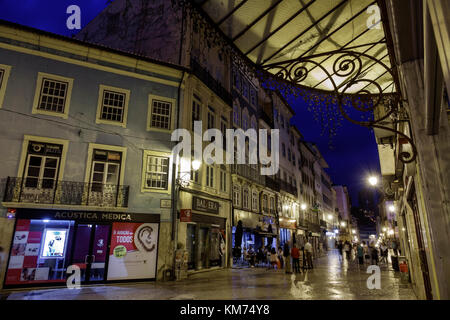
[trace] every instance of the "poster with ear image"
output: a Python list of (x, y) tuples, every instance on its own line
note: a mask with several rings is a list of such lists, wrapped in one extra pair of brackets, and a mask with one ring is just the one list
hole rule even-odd
[(156, 277), (156, 262), (157, 258), (159, 223), (113, 223), (109, 256), (108, 274), (106, 279), (110, 280), (141, 279), (151, 279)]

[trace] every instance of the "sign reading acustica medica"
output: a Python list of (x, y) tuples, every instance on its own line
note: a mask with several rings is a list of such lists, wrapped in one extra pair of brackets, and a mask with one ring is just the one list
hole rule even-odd
[(193, 202), (192, 206), (194, 211), (195, 210), (210, 213), (218, 214), (219, 212), (219, 203), (215, 201), (213, 201), (206, 199), (193, 196)]

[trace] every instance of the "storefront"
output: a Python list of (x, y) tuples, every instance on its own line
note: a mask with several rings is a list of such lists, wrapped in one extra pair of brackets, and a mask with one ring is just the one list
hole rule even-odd
[(296, 236), (297, 230), (296, 221), (297, 220), (293, 219), (284, 218), (283, 217), (279, 219), (280, 231), (279, 240), (279, 244), (282, 248), (286, 242), (289, 244), (289, 247), (292, 247), (293, 244), (297, 242)]
[(226, 267), (226, 218), (219, 216), (214, 216), (211, 214), (219, 215), (220, 211), (220, 206), (219, 202), (196, 196), (192, 196), (192, 209), (180, 209), (180, 225), (181, 235), (185, 230), (185, 236), (179, 237), (181, 244), (185, 238), (185, 245), (188, 255), (188, 270), (200, 270), (215, 267)]
[(68, 277), (67, 270), (69, 266), (77, 266), (80, 270), (80, 280), (82, 284), (97, 283), (104, 283), (112, 281), (145, 280), (154, 280), (156, 275), (159, 233), (159, 215), (153, 214), (118, 213), (88, 211), (74, 211), (31, 209), (17, 209), (14, 233), (11, 245), (7, 271), (5, 276), (4, 287), (40, 286), (65, 284)]
[(275, 218), (272, 216), (259, 214), (237, 209), (234, 209), (234, 222), (235, 224), (232, 229), (232, 244), (234, 249), (236, 246), (236, 227), (239, 221), (241, 221), (243, 230), (242, 234), (241, 249), (244, 250), (244, 248), (248, 250), (252, 249), (256, 251), (260, 248), (269, 246), (276, 248), (276, 238), (278, 233), (277, 230)]

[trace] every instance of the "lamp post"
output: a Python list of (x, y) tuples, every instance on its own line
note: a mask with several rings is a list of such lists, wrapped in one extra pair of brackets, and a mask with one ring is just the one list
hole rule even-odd
[[(190, 185), (189, 181), (191, 177), (186, 178), (186, 176), (191, 174), (191, 171), (180, 171), (178, 173), (179, 177), (175, 179), (175, 190), (176, 208), (174, 208), (178, 214), (179, 211), (180, 201), (180, 188), (189, 186)], [(177, 216), (174, 216), (174, 222), (173, 220), (174, 228), (174, 243), (175, 249), (174, 256), (178, 248), (178, 220)], [(198, 159), (190, 162), (191, 169), (195, 172), (200, 169), (201, 163)], [(176, 270), (176, 265), (174, 260), (173, 267), (173, 275), (175, 278)]]

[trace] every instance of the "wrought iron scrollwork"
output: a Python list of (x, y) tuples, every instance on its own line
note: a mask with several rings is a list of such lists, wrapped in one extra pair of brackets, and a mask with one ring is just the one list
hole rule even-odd
[[(412, 139), (402, 132), (394, 128), (387, 126), (390, 118), (398, 118), (399, 108), (401, 101), (399, 93), (384, 93), (382, 88), (376, 80), (365, 78), (366, 71), (363, 67), (368, 64), (372, 65), (377, 64), (394, 78), (394, 70), (379, 60), (364, 53), (343, 50), (305, 58), (267, 65), (261, 71), (257, 73), (261, 81), (267, 83), (269, 87), (282, 93), (288, 93), (297, 96), (309, 96), (308, 99), (314, 103), (324, 102), (328, 104), (336, 104), (341, 115), (348, 121), (354, 124), (374, 129), (380, 129), (390, 131), (403, 137), (411, 146), (412, 153), (402, 151), (398, 156), (403, 163), (409, 163), (414, 161), (417, 155), (417, 151)], [(310, 75), (312, 69), (319, 69), (325, 76), (324, 81), (331, 83), (332, 90), (328, 91), (311, 89), (305, 86), (305, 81)], [(378, 108), (385, 107), (385, 114), (379, 117), (365, 121), (353, 119), (345, 109), (347, 105), (358, 111), (371, 114)], [(337, 56), (330, 70), (314, 59), (324, 56), (328, 58), (330, 54)], [(357, 87), (361, 89), (349, 93)], [(342, 80), (339, 85), (337, 79)], [(390, 123), (396, 124), (395, 120)]]

